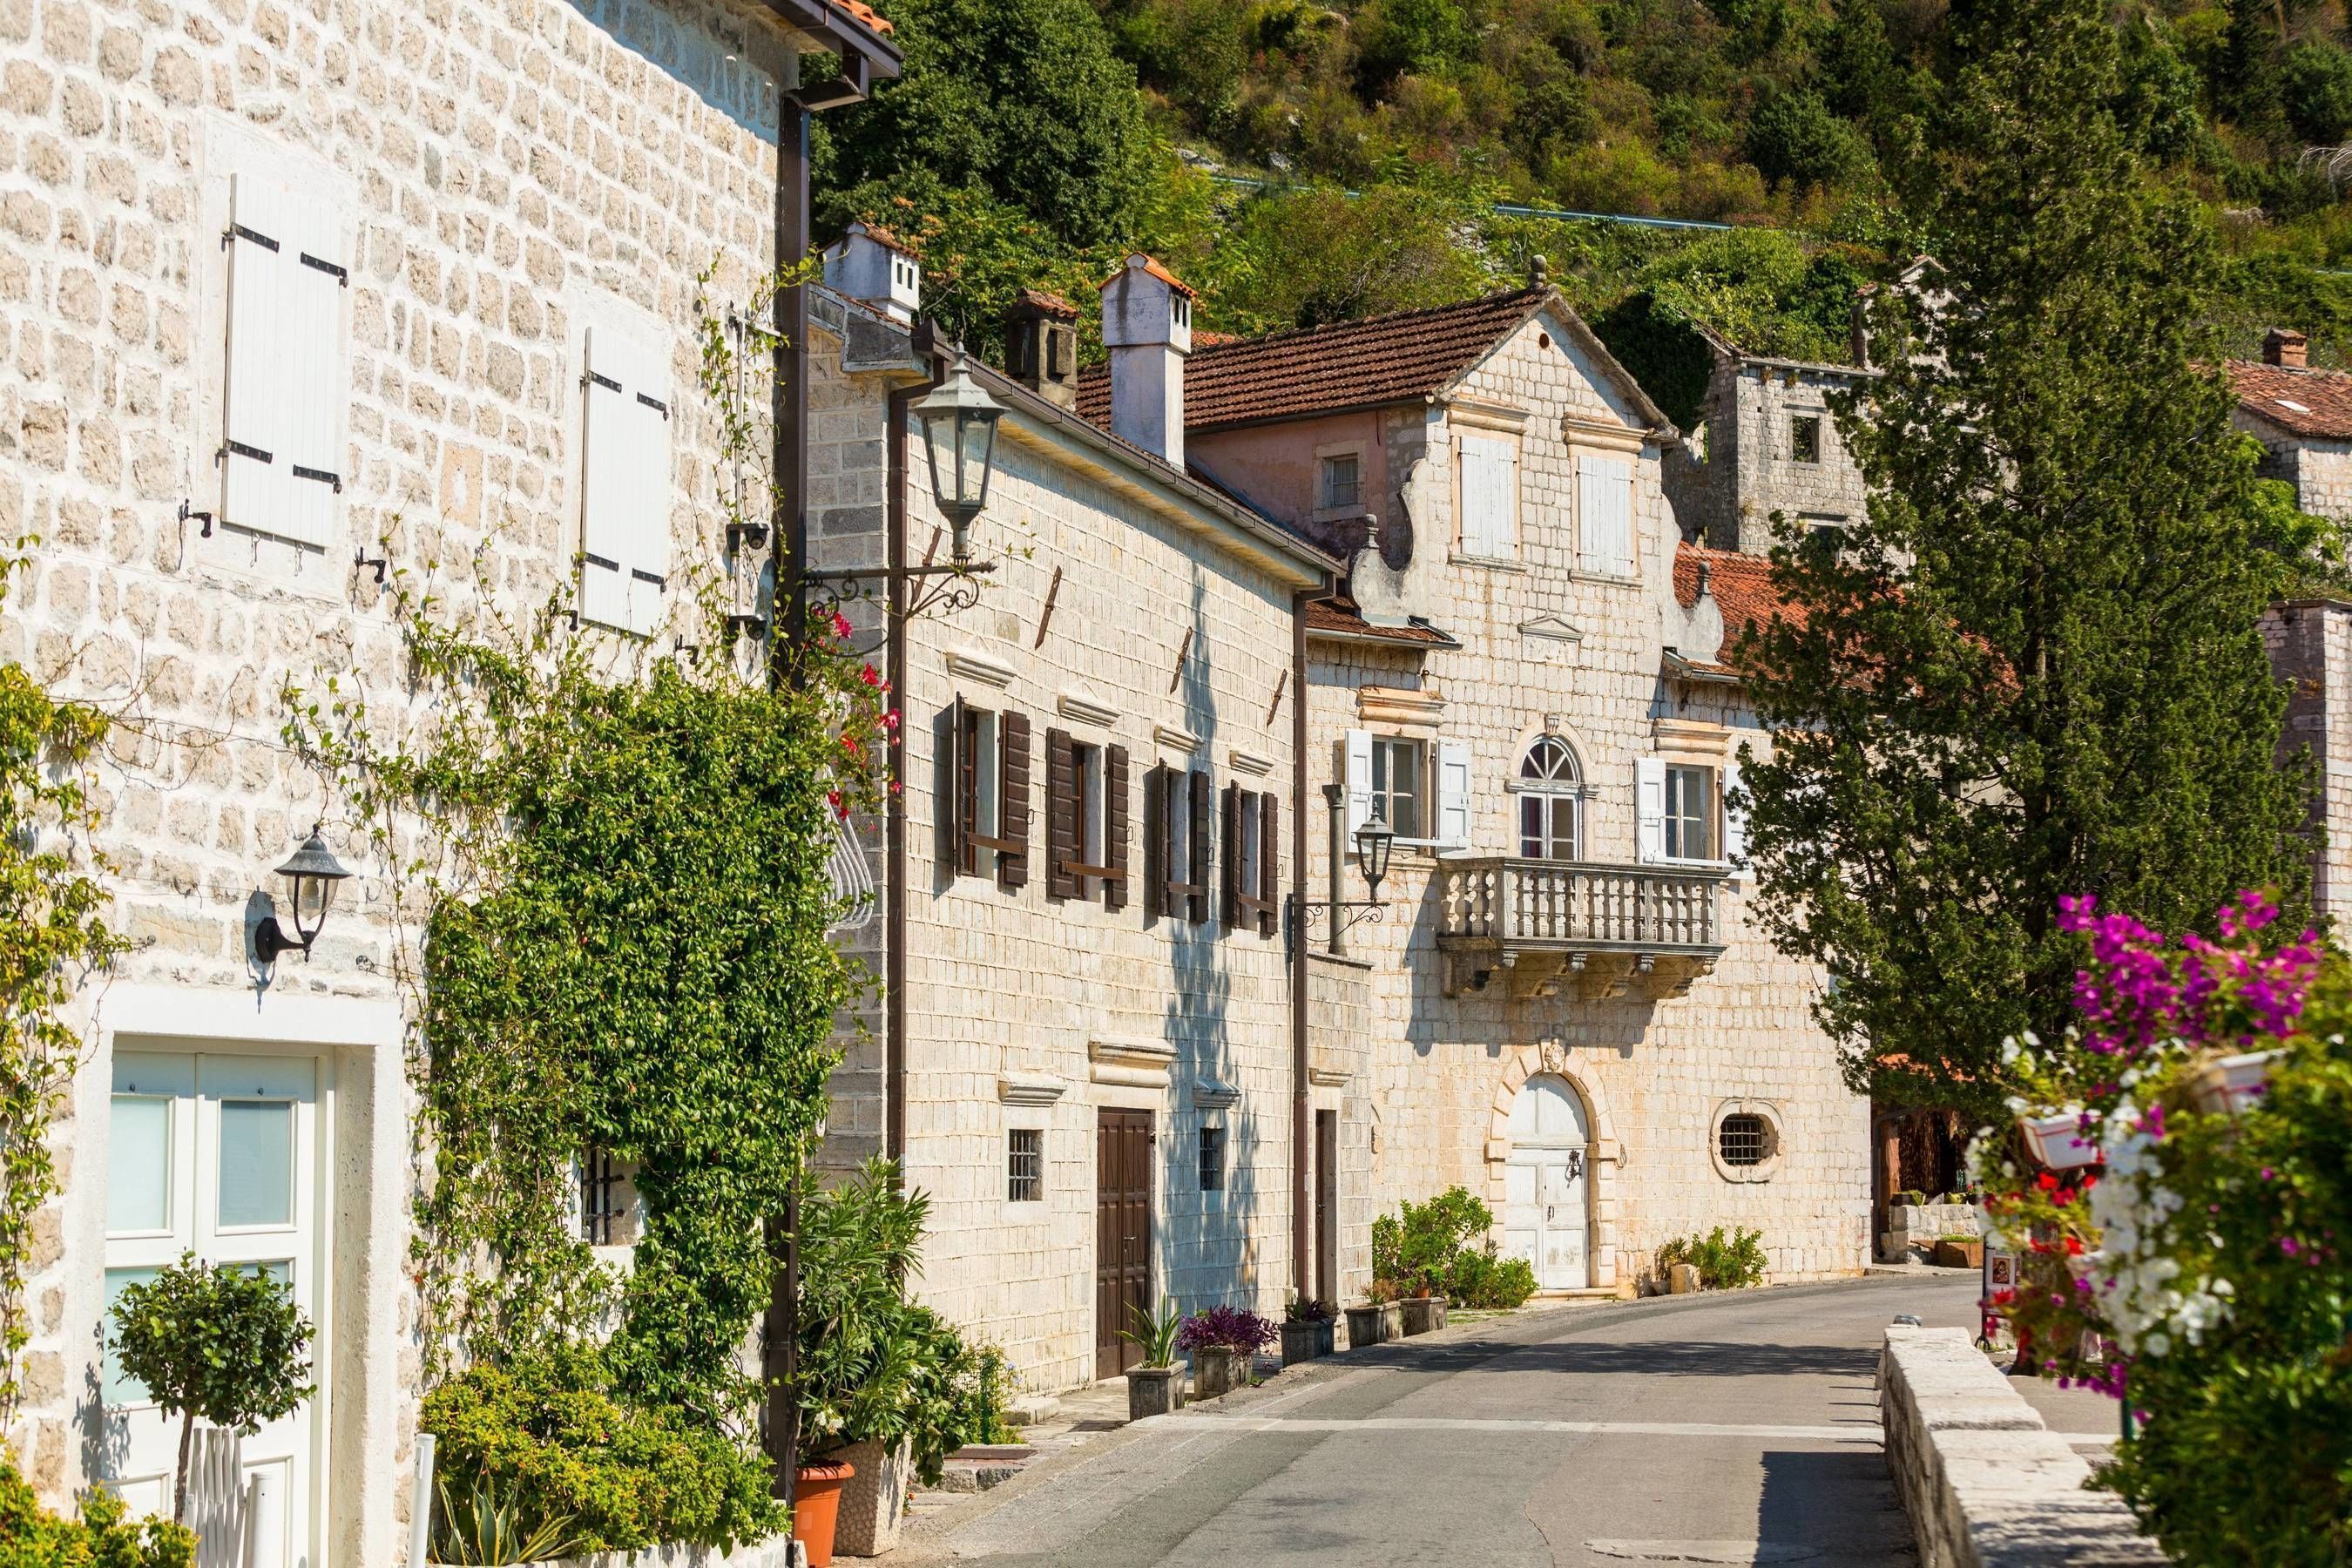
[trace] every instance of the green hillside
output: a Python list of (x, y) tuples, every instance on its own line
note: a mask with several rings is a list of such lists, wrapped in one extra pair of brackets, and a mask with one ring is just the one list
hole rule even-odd
[[(1841, 356), (1853, 288), (1930, 241), (1907, 228), (1879, 173), (1952, 69), (1940, 0), (1373, 0), (1337, 6), (1278, 0), (888, 0), (908, 69), (870, 104), (824, 118), (819, 147), (823, 217), (885, 222), (923, 253), (932, 309), (983, 352), (1013, 288), (1043, 279), (1082, 304), (1124, 248), (1150, 247), (1205, 291), (1200, 320), (1212, 330), (1255, 331), (1442, 302), (1522, 280), (1535, 253), (1681, 418), (1695, 398), (1696, 321), (1756, 351), (1814, 359)], [(2273, 321), (2310, 330), (2321, 363), (2352, 355), (2352, 159), (2327, 156), (2352, 136), (2352, 53), (2340, 5), (2238, 0), (2228, 7), (2126, 4), (2115, 10), (2122, 60), (2110, 109), (2138, 148), (2147, 178), (2192, 189), (2210, 211), (2231, 264), (2214, 315), (2241, 353)], [(1503, 215), (1496, 204), (1732, 224), (1730, 233)]]

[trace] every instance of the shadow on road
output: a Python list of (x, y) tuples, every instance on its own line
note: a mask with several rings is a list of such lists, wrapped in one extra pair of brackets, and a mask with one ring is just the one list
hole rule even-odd
[(1364, 1353), (1360, 1364), (1388, 1366), (1408, 1371), (1444, 1373), (1496, 1370), (1517, 1374), (1549, 1371), (1595, 1375), (1648, 1375), (1679, 1377), (1748, 1377), (1801, 1374), (1872, 1377), (1877, 1367), (1875, 1347), (1694, 1341), (1629, 1342), (1563, 1340), (1529, 1345), (1486, 1341), (1461, 1342), (1420, 1351), (1408, 1344), (1379, 1346)]
[[(1850, 1563), (1887, 1563), (1909, 1561), (1908, 1528), (1882, 1454), (1876, 1451), (1766, 1451), (1761, 1455), (1762, 1477), (1758, 1510), (1756, 1563), (1809, 1561), (1820, 1568)], [(1818, 1550), (1822, 1557), (1787, 1549)]]

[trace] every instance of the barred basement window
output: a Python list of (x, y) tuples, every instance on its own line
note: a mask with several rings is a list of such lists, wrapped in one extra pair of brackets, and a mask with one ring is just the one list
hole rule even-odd
[(1761, 1163), (1766, 1157), (1768, 1132), (1765, 1121), (1761, 1116), (1750, 1113), (1736, 1113), (1724, 1117), (1718, 1130), (1719, 1152), (1725, 1164), (1734, 1166), (1753, 1166)]
[(1199, 1137), (1199, 1175), (1201, 1191), (1221, 1191), (1224, 1185), (1224, 1129), (1218, 1127), (1202, 1127)]
[(625, 1223), (628, 1214), (626, 1170), (607, 1151), (587, 1150), (579, 1162), (581, 1233), (583, 1241), (593, 1247), (606, 1247), (628, 1242)]
[(1042, 1200), (1042, 1154), (1043, 1134), (1042, 1130), (1013, 1130), (1008, 1132), (1008, 1200), (1013, 1202), (1036, 1202)]

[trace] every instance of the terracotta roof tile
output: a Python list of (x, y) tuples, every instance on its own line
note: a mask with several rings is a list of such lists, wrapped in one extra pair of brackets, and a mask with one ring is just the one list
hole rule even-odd
[(1366, 621), (1356, 605), (1313, 599), (1306, 605), (1306, 626), (1310, 635), (1318, 632), (1365, 637), (1416, 646), (1453, 647), (1460, 647), (1455, 638), (1421, 621), (1403, 626), (1377, 626)]
[[(1198, 429), (1408, 401), (1429, 396), (1475, 363), (1544, 298), (1545, 290), (1520, 290), (1456, 304), (1235, 341), (1209, 342), (1202, 332), (1184, 368), (1186, 426)], [(1098, 366), (1080, 380), (1079, 408), (1083, 416), (1100, 424), (1110, 416), (1108, 369)]]
[(1075, 321), (1078, 315), (1077, 308), (1065, 298), (1055, 293), (1024, 286), (1017, 292), (1016, 300), (1017, 304), (1055, 320)]
[(1709, 592), (1716, 601), (1724, 623), (1723, 654), (1728, 655), (1736, 647), (1743, 632), (1751, 626), (1775, 618), (1786, 610), (1771, 582), (1769, 559), (1761, 556), (1714, 550), (1684, 542), (1678, 544), (1674, 567), (1674, 587), (1677, 601), (1686, 608), (1697, 603), (1699, 569), (1703, 563), (1707, 569)]
[[(1197, 299), (1198, 290), (1174, 275), (1155, 258), (1144, 253), (1137, 252), (1130, 255), (1129, 261), (1140, 258), (1142, 264), (1141, 270), (1169, 285), (1188, 299)], [(1106, 277), (1097, 286), (1097, 290), (1107, 288), (1129, 268), (1126, 263), (1119, 269)]]
[(2296, 436), (2318, 438), (2352, 439), (2352, 373), (2287, 368), (2257, 362), (2230, 361), (2225, 370), (2243, 410)]
[(834, 5), (878, 36), (888, 37), (896, 31), (893, 24), (860, 0), (831, 0)]

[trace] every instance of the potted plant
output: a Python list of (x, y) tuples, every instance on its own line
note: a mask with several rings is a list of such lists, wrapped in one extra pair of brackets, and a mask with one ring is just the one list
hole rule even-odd
[(1185, 1399), (1181, 1372), (1175, 1364), (1176, 1340), (1184, 1319), (1171, 1301), (1155, 1314), (1134, 1307), (1137, 1328), (1121, 1331), (1121, 1337), (1139, 1347), (1143, 1362), (1126, 1373), (1130, 1423), (1181, 1408)]
[(1333, 1353), (1337, 1311), (1331, 1303), (1306, 1299), (1294, 1293), (1287, 1301), (1281, 1334), (1283, 1363), (1287, 1366)]
[(2082, 1130), (2082, 1111), (2077, 1108), (2070, 1107), (2053, 1113), (2041, 1116), (2020, 1116), (2019, 1123), (2030, 1153), (2047, 1169), (2054, 1172), (2083, 1167), (2098, 1162), (2103, 1157), (2095, 1133)]
[(1393, 1340), (1402, 1336), (1402, 1311), (1396, 1302), (1393, 1285), (1376, 1278), (1367, 1293), (1366, 1302), (1346, 1308), (1350, 1349), (1359, 1349)]
[(179, 1263), (163, 1268), (152, 1281), (126, 1285), (113, 1306), (114, 1351), (123, 1373), (143, 1384), (159, 1408), (182, 1417), (174, 1486), (174, 1523), (184, 1517), (194, 1424), (199, 1415), (215, 1426), (250, 1435), (265, 1424), (289, 1415), (314, 1391), (308, 1383), (310, 1324), (294, 1303), (293, 1287), (250, 1265), (222, 1263), (206, 1268), (184, 1253)]
[(1953, 1233), (1939, 1237), (1934, 1248), (1934, 1260), (1938, 1266), (1953, 1268), (1982, 1268), (1984, 1245), (1981, 1236)]
[(1269, 1321), (1241, 1308), (1220, 1306), (1204, 1309), (1183, 1321), (1177, 1345), (1191, 1356), (1194, 1371), (1194, 1398), (1204, 1399), (1220, 1396), (1234, 1388), (1249, 1385), (1255, 1353), (1276, 1339), (1276, 1329)]

